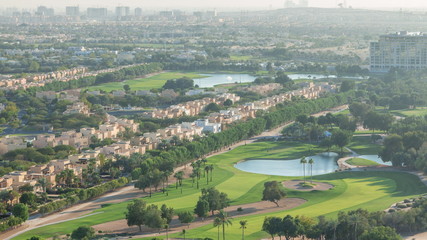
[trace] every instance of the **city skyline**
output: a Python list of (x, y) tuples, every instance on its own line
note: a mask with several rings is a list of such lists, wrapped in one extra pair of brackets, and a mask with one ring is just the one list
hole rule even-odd
[[(283, 8), (285, 4), (285, 0), (251, 1), (236, 0), (232, 2), (223, 0), (219, 0), (214, 3), (208, 3), (197, 0), (181, 0), (177, 1), (167, 0), (160, 1), (148, 0), (129, 0), (117, 1), (109, 0), (105, 1), (93, 0), (67, 0), (63, 1), (45, 0), (31, 1), (31, 3), (25, 0), (2, 0), (2, 8), (34, 9), (38, 6), (46, 6), (57, 10), (64, 11), (66, 6), (79, 6), (83, 9), (90, 7), (105, 7), (111, 9), (118, 6), (142, 7), (147, 10), (161, 10), (184, 9), (192, 10), (205, 9), (216, 9), (220, 10), (233, 9), (274, 9)], [(315, 7), (336, 8), (341, 3), (345, 2), (348, 7), (371, 9), (396, 9), (401, 8), (408, 9), (415, 8), (420, 9), (424, 8), (427, 9), (427, 2), (418, 0), (407, 1), (399, 0), (391, 0), (389, 1), (381, 0), (373, 2), (368, 0), (311, 0), (308, 7)], [(300, 0), (294, 0), (297, 4)]]

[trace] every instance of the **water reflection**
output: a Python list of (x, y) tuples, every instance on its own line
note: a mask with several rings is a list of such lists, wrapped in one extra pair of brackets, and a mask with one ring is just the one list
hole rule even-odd
[[(235, 165), (237, 169), (248, 172), (261, 174), (283, 176), (303, 176), (303, 166), (300, 162), (300, 159), (293, 160), (249, 160), (241, 162)], [(334, 172), (339, 168), (336, 162), (339, 157), (337, 153), (329, 152), (327, 153), (322, 153), (314, 156), (306, 157), (307, 160), (311, 158), (314, 160), (314, 164), (312, 166), (313, 175), (319, 175)], [(306, 164), (306, 176), (309, 176), (311, 167), (310, 164)]]

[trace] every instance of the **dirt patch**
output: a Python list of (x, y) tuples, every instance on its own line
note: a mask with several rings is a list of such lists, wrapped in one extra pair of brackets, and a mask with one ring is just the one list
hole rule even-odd
[[(303, 204), (307, 201), (299, 198), (286, 198), (279, 201), (279, 208), (273, 203), (265, 201), (228, 207), (225, 210), (230, 217), (239, 217), (274, 212), (295, 208)], [(127, 225), (126, 219), (114, 221), (93, 226), (96, 231), (102, 231), (107, 234), (115, 234), (126, 233), (134, 235), (134, 237), (142, 237), (157, 236), (166, 234), (164, 230), (160, 231), (144, 227), (143, 227), (141, 233), (137, 226), (129, 227)], [(214, 216), (210, 216), (204, 219), (196, 218), (194, 222), (189, 225), (181, 224), (175, 216), (170, 225), (169, 233), (179, 232), (185, 228), (189, 229), (196, 228), (213, 223)], [(240, 207), (242, 211), (237, 210)]]
[(304, 181), (300, 180), (291, 180), (289, 181), (285, 181), (282, 183), (284, 187), (295, 190), (302, 191), (314, 191), (312, 190), (325, 191), (331, 189), (335, 186), (332, 185), (327, 183), (318, 182), (314, 182), (312, 183), (316, 185), (311, 188), (304, 187), (300, 185), (299, 184)]
[(425, 233), (421, 233), (411, 236), (406, 237), (403, 239), (408, 240), (426, 240), (427, 238), (427, 232), (423, 232)]

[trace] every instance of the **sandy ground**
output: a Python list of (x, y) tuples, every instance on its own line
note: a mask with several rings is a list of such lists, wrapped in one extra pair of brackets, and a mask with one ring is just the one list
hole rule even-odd
[(427, 232), (423, 232), (425, 233), (421, 233), (407, 237), (405, 237), (405, 240), (427, 240)]
[(330, 184), (319, 182), (314, 182), (312, 183), (316, 185), (312, 188), (305, 188), (299, 185), (299, 183), (303, 182), (303, 180), (292, 180), (288, 181), (284, 181), (282, 184), (284, 185), (284, 187), (295, 190), (304, 191), (311, 191), (316, 190), (321, 191), (325, 191), (333, 188), (334, 186)]
[[(288, 198), (280, 200), (278, 208), (274, 203), (264, 201), (260, 202), (233, 206), (224, 209), (228, 214), (229, 217), (240, 217), (266, 213), (280, 211), (295, 208), (306, 202), (306, 200), (298, 198)], [(133, 238), (134, 238), (165, 235), (166, 233), (163, 229), (160, 233), (156, 230), (144, 227), (142, 228), (142, 232), (140, 232), (138, 227), (134, 226), (132, 227), (128, 227), (125, 219), (106, 223), (93, 226), (96, 231), (102, 230), (104, 233), (109, 234), (128, 233), (134, 235)], [(170, 225), (169, 233), (173, 233), (182, 231), (182, 229), (191, 229), (214, 223), (213, 222), (214, 217), (211, 216), (205, 219), (197, 218), (191, 225), (181, 224), (175, 216)], [(240, 212), (237, 210), (240, 206), (244, 210)], [(123, 237), (123, 239), (127, 239), (129, 237)]]
[[(43, 217), (39, 215), (34, 216), (19, 227), (14, 229), (0, 234), (0, 239), (8, 240), (18, 235), (36, 228), (42, 227), (44, 226), (72, 220), (85, 217), (85, 215), (89, 214), (93, 211), (100, 208), (102, 204), (117, 203), (136, 198), (147, 196), (147, 194), (142, 193), (142, 191), (131, 186), (127, 186), (117, 191), (106, 194), (93, 201), (79, 204), (60, 212), (49, 215), (50, 216)], [(239, 142), (229, 147), (209, 155), (208, 157), (221, 154), (242, 145), (248, 144), (264, 138), (274, 138), (280, 136), (282, 128), (293, 123), (289, 122), (269, 131), (264, 132), (261, 134), (250, 139)], [(312, 115), (317, 116), (324, 115), (330, 112), (333, 113), (342, 111), (348, 108), (348, 105), (344, 105), (332, 109), (328, 111), (324, 111)], [(191, 168), (188, 163), (187, 165), (176, 168), (175, 171), (184, 170), (187, 175)], [(170, 178), (169, 184), (175, 184), (174, 178)]]

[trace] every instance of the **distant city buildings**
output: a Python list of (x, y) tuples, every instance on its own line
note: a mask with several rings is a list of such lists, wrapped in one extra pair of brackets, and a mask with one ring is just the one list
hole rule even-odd
[(130, 8), (128, 7), (122, 6), (118, 6), (120, 7), (116, 7), (115, 12), (117, 18), (125, 17), (130, 15)]
[(142, 8), (135, 8), (134, 13), (134, 15), (138, 17), (142, 16)]
[(97, 19), (106, 18), (108, 14), (108, 12), (107, 8), (88, 8), (87, 11), (87, 17), (89, 18), (93, 18)]
[(80, 15), (80, 11), (78, 6), (67, 6), (66, 9), (66, 15), (69, 16), (75, 17)]
[(41, 16), (54, 16), (54, 9), (52, 8), (48, 8), (44, 6), (39, 6), (37, 9), (37, 10), (35, 14)]
[(427, 34), (419, 32), (409, 32), (404, 31), (380, 36), (379, 42), (372, 42), (370, 45), (370, 68), (371, 72), (388, 72), (391, 68), (395, 68), (408, 70), (421, 69), (427, 68)]

